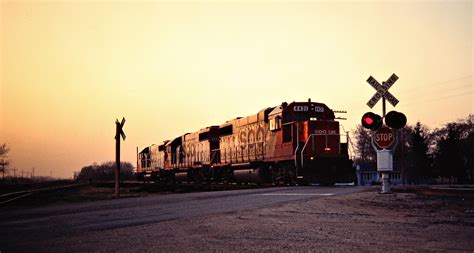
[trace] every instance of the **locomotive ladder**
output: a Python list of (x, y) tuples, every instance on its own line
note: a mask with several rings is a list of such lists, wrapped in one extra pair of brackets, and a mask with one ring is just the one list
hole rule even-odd
[[(304, 166), (304, 159), (303, 154), (304, 156), (304, 150), (305, 150), (310, 139), (311, 137), (312, 143), (312, 148), (314, 151), (314, 136), (325, 136), (325, 149), (328, 148), (328, 136), (330, 135), (335, 136), (339, 136), (339, 140), (340, 138), (340, 134), (330, 134), (326, 133), (324, 134), (310, 134), (307, 139), (302, 149), (301, 148), (300, 156), (301, 168), (305, 167)], [(339, 151), (340, 149), (340, 139), (339, 141)], [(297, 169), (297, 177), (298, 175), (298, 166)], [(297, 159), (295, 156), (295, 160)], [(298, 147), (297, 148), (298, 150)]]

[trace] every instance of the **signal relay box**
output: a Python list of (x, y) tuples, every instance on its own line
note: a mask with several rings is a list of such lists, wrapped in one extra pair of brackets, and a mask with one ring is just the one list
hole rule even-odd
[(390, 150), (378, 150), (377, 153), (377, 171), (382, 172), (389, 171), (393, 171), (393, 156)]

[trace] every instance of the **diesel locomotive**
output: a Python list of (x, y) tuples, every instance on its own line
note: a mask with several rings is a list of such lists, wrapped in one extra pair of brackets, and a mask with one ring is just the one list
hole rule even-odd
[(139, 152), (137, 147), (137, 178), (144, 180), (151, 180), (162, 183), (191, 182), (220, 182), (289, 184), (296, 183), (308, 183), (331, 184), (338, 182), (354, 182), (355, 172), (348, 154), (348, 142), (341, 142), (341, 138), (339, 122), (335, 120), (335, 113), (324, 104), (312, 102), (309, 98), (308, 102), (293, 102), (289, 104), (285, 102), (278, 106), (266, 108), (253, 115), (245, 117), (240, 117), (227, 121), (223, 124), (204, 128), (199, 131), (182, 135), (170, 140), (166, 140), (160, 145), (150, 145)]

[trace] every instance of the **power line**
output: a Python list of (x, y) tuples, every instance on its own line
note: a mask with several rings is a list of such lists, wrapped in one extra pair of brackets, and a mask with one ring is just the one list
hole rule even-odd
[(451, 83), (455, 82), (469, 78), (470, 79), (472, 78), (473, 74), (471, 74), (469, 75), (463, 76), (453, 79), (439, 82), (431, 84), (432, 85), (426, 85), (416, 86), (410, 89), (406, 90), (402, 90), (401, 92), (406, 92), (410, 93), (413, 91), (421, 90), (421, 89), (425, 90), (427, 86), (428, 87), (432, 87), (430, 88), (436, 87), (447, 84), (447, 83)]
[[(418, 86), (407, 91), (414, 91), (424, 89), (420, 92), (409, 92), (405, 91), (408, 97), (408, 102), (404, 105), (409, 105), (423, 103), (427, 103), (435, 101), (441, 101), (459, 97), (463, 97), (468, 95), (472, 95), (473, 91), (473, 87), (472, 80), (465, 80), (466, 78), (472, 79), (472, 74), (468, 75), (449, 80), (436, 83), (431, 85)], [(450, 83), (458, 83), (455, 85), (445, 86)], [(420, 99), (420, 94), (427, 99)], [(467, 81), (470, 83), (465, 83)]]
[(464, 92), (455, 94), (451, 94), (446, 96), (436, 97), (435, 98), (431, 97), (429, 99), (421, 100), (417, 100), (410, 103), (411, 102), (406, 103), (405, 106), (408, 105), (423, 103), (427, 103), (432, 102), (446, 100), (458, 97), (463, 97), (467, 95), (473, 95), (473, 94), (472, 90), (471, 92)]
[(419, 97), (420, 93), (421, 93), (426, 96), (427, 94), (442, 93), (450, 92), (455, 91), (461, 90), (466, 91), (472, 90), (473, 86), (472, 83), (463, 83), (457, 86), (441, 87), (437, 89), (433, 89), (427, 88), (429, 89), (425, 89), (421, 92), (417, 93), (411, 92), (413, 93), (408, 94), (408, 97), (416, 96)]

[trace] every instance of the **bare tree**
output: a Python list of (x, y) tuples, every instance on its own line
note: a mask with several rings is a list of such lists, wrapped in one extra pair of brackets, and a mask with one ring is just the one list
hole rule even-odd
[[(105, 162), (99, 165), (96, 163), (83, 167), (78, 174), (76, 179), (82, 181), (93, 181), (91, 180), (106, 181), (112, 180), (114, 179), (115, 161), (108, 161), (110, 162)], [(133, 171), (133, 165), (129, 162), (121, 162), (121, 167), (120, 176), (122, 180), (132, 180), (136, 178)]]
[(10, 150), (10, 146), (9, 148), (7, 144), (1, 144), (0, 147), (0, 172), (2, 172), (2, 176), (4, 180), (5, 178), (5, 173), (10, 163), (10, 162), (8, 159), (8, 153)]
[(366, 162), (372, 162), (376, 161), (376, 153), (372, 146), (371, 141), (371, 135), (370, 130), (365, 129), (362, 125), (359, 124), (354, 132), (354, 134), (356, 141), (356, 145), (355, 149), (356, 155), (356, 159), (357, 161)]

